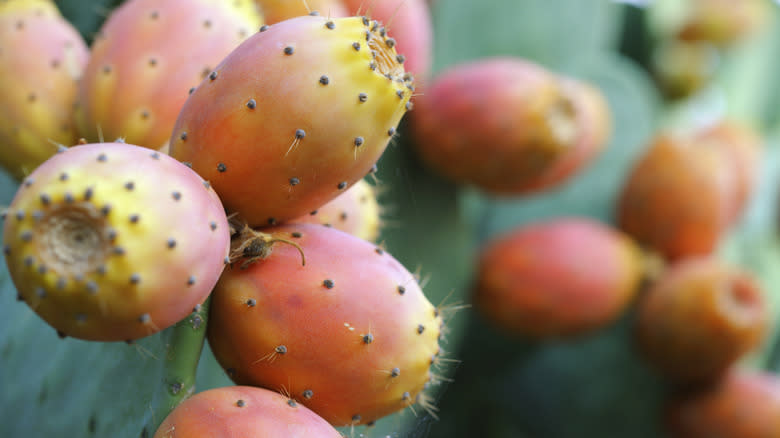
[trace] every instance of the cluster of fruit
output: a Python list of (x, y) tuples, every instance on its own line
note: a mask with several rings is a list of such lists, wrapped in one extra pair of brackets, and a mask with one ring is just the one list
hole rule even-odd
[[(415, 404), (433, 410), (425, 390), (438, 380), (432, 368), (440, 361), (443, 315), (424, 295), (417, 278), (375, 242), (381, 217), (373, 186), (365, 180), (392, 139), (416, 89), (413, 73), (427, 75), (430, 38), (426, 4), (413, 2), (375, 2), (371, 17), (394, 21), (402, 41), (396, 41), (378, 20), (361, 14), (362, 2), (232, 1), (210, 0), (127, 0), (112, 12), (89, 47), (50, 0), (11, 0), (0, 3), (0, 69), (19, 82), (3, 96), (0, 163), (22, 183), (5, 213), (3, 239), (5, 259), (19, 297), (61, 336), (96, 341), (133, 341), (158, 332), (209, 306), (208, 341), (217, 359), (238, 387), (216, 389), (187, 400), (160, 426), (156, 436), (217, 436), (226, 431), (275, 430), (311, 436), (339, 436), (334, 426), (366, 424)], [(324, 13), (308, 12), (317, 5)]]
[[(775, 376), (739, 370), (734, 364), (763, 343), (770, 327), (769, 303), (763, 288), (752, 274), (714, 256), (723, 236), (738, 222), (755, 187), (761, 165), (763, 141), (753, 127), (725, 117), (701, 127), (659, 131), (629, 173), (617, 200), (614, 227), (588, 218), (562, 217), (538, 223), (524, 224), (487, 242), (482, 249), (473, 290), (473, 302), (485, 320), (506, 334), (540, 340), (580, 336), (612, 324), (631, 307), (636, 310), (635, 343), (643, 358), (683, 392), (670, 406), (669, 425), (676, 437), (751, 436), (753, 430), (776, 436), (780, 400)], [(598, 91), (570, 79), (563, 79), (526, 60), (503, 58), (480, 60), (451, 68), (433, 80), (411, 115), (418, 154), (433, 169), (453, 182), (470, 185), (495, 196), (519, 197), (536, 194), (559, 185), (588, 164), (607, 142), (610, 126), (608, 108)], [(755, 2), (740, 3), (738, 10), (750, 9), (734, 16), (724, 2), (698, 1), (680, 37), (725, 44), (757, 26), (740, 22), (754, 16)], [(740, 421), (745, 409), (738, 404), (751, 398), (752, 403), (767, 403), (767, 409)], [(721, 29), (726, 35), (708, 35), (716, 25), (702, 22), (717, 11), (718, 17), (733, 25)]]
[[(426, 168), (452, 183), (501, 199), (522, 199), (558, 189), (591, 165), (610, 142), (614, 114), (598, 87), (523, 58), (507, 56), (479, 59), (430, 74), (432, 33), (428, 7), (424, 0), (126, 0), (113, 10), (89, 47), (49, 0), (0, 0), (0, 70), (19, 84), (0, 91), (0, 164), (21, 183), (5, 214), (3, 252), (19, 297), (62, 337), (129, 342), (157, 333), (195, 314), (208, 313), (207, 338), (218, 362), (235, 385), (189, 395), (193, 388), (175, 388), (187, 396), (160, 424), (155, 437), (246, 436), (341, 436), (335, 427), (365, 425), (416, 404), (436, 416), (430, 389), (442, 380), (444, 312), (425, 297), (419, 279), (377, 243), (383, 218), (372, 176), (404, 118), (415, 154)], [(659, 132), (628, 174), (615, 206), (614, 225), (574, 215), (523, 224), (486, 242), (478, 256), (470, 303), (485, 321), (509, 336), (545, 341), (588, 335), (635, 311), (635, 346), (645, 360), (680, 391), (668, 407), (670, 431), (680, 437), (773, 435), (780, 405), (780, 381), (774, 376), (741, 370), (736, 363), (763, 342), (770, 328), (767, 297), (753, 275), (714, 256), (722, 237), (738, 222), (755, 188), (763, 141), (750, 127), (726, 118), (702, 128)], [(730, 2), (697, 0), (675, 38), (722, 45), (757, 26), (754, 2), (739, 3), (748, 12), (723, 15), (701, 21)]]
[(693, 96), (709, 87), (720, 70), (722, 63), (721, 58), (733, 47), (755, 35), (767, 27), (772, 10), (772, 4), (765, 0), (744, 0), (737, 2), (725, 0), (697, 0), (680, 2), (676, 0), (658, 0), (651, 10), (652, 18), (649, 22), (650, 32), (653, 37), (650, 64), (657, 83), (664, 94), (671, 99), (683, 99)]

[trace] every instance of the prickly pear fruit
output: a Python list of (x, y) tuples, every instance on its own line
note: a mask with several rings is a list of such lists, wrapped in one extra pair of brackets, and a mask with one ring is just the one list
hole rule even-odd
[(668, 270), (661, 274), (639, 302), (636, 326), (638, 347), (650, 363), (666, 376), (680, 383), (704, 383), (713, 381), (718, 378), (737, 360), (760, 343), (766, 332), (769, 318), (768, 305), (762, 289), (750, 274), (712, 258), (697, 258), (684, 260), (669, 266)]
[(140, 338), (172, 325), (188, 314), (207, 297), (222, 271), (229, 248), (229, 229), (224, 211), (214, 191), (193, 171), (170, 157), (141, 147), (119, 143), (78, 145), (55, 155), (40, 166), (24, 180), (7, 211), (3, 233), (5, 258), (12, 279), (22, 300), (61, 334), (88, 340), (114, 341)]
[(389, 254), (371, 243), (335, 229), (312, 224), (290, 224), (265, 229), (275, 238), (293, 241), (303, 249), (305, 265), (295, 247), (277, 244), (268, 257), (242, 268), (226, 268), (213, 292), (208, 335), (209, 343), (218, 361), (237, 384), (259, 386), (285, 392), (336, 426), (368, 423), (418, 402), (424, 407), (432, 408), (424, 389), (437, 378), (430, 372), (440, 353), (438, 340), (442, 327), (442, 317), (424, 295), (413, 275)]
[(8, 79), (0, 91), (0, 165), (20, 180), (57, 151), (57, 144), (68, 146), (75, 144), (77, 140), (76, 130), (72, 123), (73, 111), (78, 80), (88, 60), (88, 47), (75, 28), (63, 18), (53, 2), (46, 0), (13, 0), (0, 3), (0, 76)]
[(608, 108), (601, 94), (594, 88), (570, 79), (565, 80), (535, 64), (518, 58), (501, 57), (476, 61), (452, 67), (435, 78), (422, 96), (416, 99), (416, 108), (412, 115), (416, 149), (424, 162), (444, 176), (457, 183), (471, 184), (494, 194), (513, 195), (533, 193), (559, 184), (589, 162), (605, 145), (609, 130)]
[(378, 23), (359, 17), (337, 18), (303, 16), (277, 23), (254, 35), (225, 58), (194, 91), (183, 107), (170, 141), (170, 154), (181, 161), (191, 163), (194, 170), (212, 183), (229, 212), (238, 214), (252, 226), (268, 225), (304, 215), (330, 201), (368, 173), (386, 148), (407, 108), (413, 89), (388, 35), (380, 33)]
[(479, 261), (473, 299), (475, 306), (488, 321), (507, 334), (539, 338), (575, 335), (592, 331), (610, 323), (620, 316), (635, 295), (642, 275), (642, 263), (638, 249), (628, 237), (606, 225), (584, 218), (560, 218), (548, 222), (526, 224), (496, 237), (483, 248)]
[(318, 209), (306, 215), (291, 220), (290, 223), (311, 223), (320, 224), (338, 229), (368, 241), (374, 241), (379, 237), (381, 225), (381, 210), (377, 199), (376, 188), (364, 180), (360, 180), (346, 191)]
[(251, 438), (280, 437), (297, 438), (342, 438), (341, 434), (323, 419), (293, 399), (276, 392), (261, 388), (246, 386), (229, 386), (212, 389), (198, 393), (186, 400), (172, 411), (161, 424), (155, 433), (154, 438), (230, 438), (234, 437)]
[(612, 131), (612, 124), (610, 108), (604, 96), (600, 90), (589, 83), (570, 78), (559, 76), (559, 82), (564, 99), (570, 99), (575, 109), (577, 116), (577, 126), (578, 138), (573, 150), (565, 154), (558, 160), (534, 183), (529, 186), (530, 191), (540, 191), (557, 186), (562, 184), (593, 161), (597, 156), (609, 143)]
[(315, 13), (327, 17), (344, 17), (348, 15), (346, 9), (341, 0), (254, 0), (259, 7), (263, 15), (265, 23), (270, 25), (288, 19)]
[(618, 199), (616, 221), (619, 227), (643, 245), (661, 254), (669, 260), (677, 260), (685, 257), (707, 255), (714, 251), (733, 218), (736, 201), (736, 175), (731, 158), (722, 148), (714, 147), (708, 142), (698, 142), (693, 134), (658, 133), (645, 152), (630, 171)]
[(770, 2), (763, 0), (743, 0), (739, 2), (735, 2), (728, 0), (693, 0), (685, 3), (684, 9), (685, 15), (679, 20), (680, 28), (677, 35), (683, 41), (705, 41), (723, 47), (732, 45), (740, 40), (758, 32), (770, 21), (766, 20), (772, 13)]
[(658, 45), (653, 50), (651, 64), (653, 75), (662, 92), (668, 99), (681, 99), (689, 97), (701, 91), (711, 84), (720, 66), (721, 58), (717, 48), (706, 42), (690, 42), (671, 40)]
[(778, 436), (780, 429), (780, 378), (775, 374), (763, 371), (751, 371), (733, 368), (725, 377), (706, 389), (678, 395), (668, 403), (666, 410), (666, 421), (671, 438), (769, 438)]
[(397, 50), (406, 57), (405, 66), (406, 70), (414, 75), (418, 87), (424, 84), (430, 72), (433, 56), (433, 27), (431, 18), (430, 9), (425, 0), (343, 0), (349, 15), (368, 15), (383, 24), (397, 42)]
[(91, 49), (91, 58), (79, 87), (79, 108), (78, 119), (81, 135), (91, 141), (120, 138), (130, 143), (156, 149), (168, 141), (178, 114), (191, 88), (200, 83), (225, 56), (260, 27), (262, 20), (252, 0), (224, 1), (220, 0), (130, 0), (119, 6), (102, 26)]
[(729, 224), (739, 220), (749, 200), (755, 189), (761, 174), (761, 160), (763, 156), (763, 140), (758, 132), (749, 125), (730, 119), (724, 119), (704, 129), (697, 134), (697, 141), (708, 144), (713, 148), (722, 148), (727, 156), (727, 160), (732, 164), (736, 177), (735, 199), (729, 219)]

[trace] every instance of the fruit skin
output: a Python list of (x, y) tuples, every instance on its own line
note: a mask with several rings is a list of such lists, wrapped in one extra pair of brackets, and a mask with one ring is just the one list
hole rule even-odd
[[(254, 35), (232, 52), (192, 94), (183, 107), (170, 141), (170, 154), (181, 161), (192, 163), (193, 169), (212, 183), (229, 212), (236, 212), (252, 226), (270, 225), (303, 215), (322, 206), (369, 173), (395, 133), (395, 129), (406, 110), (413, 88), (386, 37), (370, 31), (376, 23), (358, 17), (330, 19), (318, 16), (303, 16), (277, 23)], [(372, 59), (372, 49), (378, 53), (377, 60)]]
[(190, 88), (198, 85), (225, 56), (260, 27), (262, 18), (252, 0), (225, 1), (219, 0), (129, 0), (115, 9), (101, 28), (91, 48), (90, 60), (79, 86), (78, 96), (79, 106), (77, 118), (81, 135), (89, 141), (123, 138), (126, 142), (154, 149), (158, 148), (168, 140), (179, 112), (188, 96)]
[(146, 336), (176, 323), (206, 299), (224, 267), (224, 260), (229, 250), (229, 231), (225, 213), (214, 191), (193, 171), (170, 157), (141, 147), (119, 143), (78, 145), (53, 156), (23, 181), (8, 209), (3, 231), (5, 257), (9, 272), (21, 299), (61, 334), (87, 340), (111, 341), (130, 340)]
[(383, 24), (397, 42), (397, 50), (405, 56), (405, 69), (415, 75), (416, 84), (418, 88), (424, 88), (430, 74), (433, 57), (433, 26), (429, 5), (423, 0), (342, 0), (349, 14), (354, 15), (367, 15)]
[(695, 134), (658, 133), (652, 140), (645, 153), (631, 169), (619, 195), (616, 208), (616, 221), (619, 227), (643, 245), (657, 252), (667, 259), (672, 261), (687, 257), (707, 255), (714, 251), (733, 218), (736, 201), (736, 176), (731, 158), (719, 148), (695, 141)]
[(381, 207), (377, 200), (376, 188), (365, 180), (361, 180), (336, 198), (314, 211), (298, 218), (293, 219), (288, 223), (310, 223), (319, 224), (335, 228), (371, 242), (377, 241), (381, 230)]
[(438, 75), (416, 101), (415, 110), (412, 114), (415, 147), (421, 159), (431, 168), (455, 183), (471, 184), (489, 193), (500, 195), (521, 195), (539, 192), (560, 184), (585, 165), (605, 146), (610, 128), (608, 107), (598, 89), (574, 80), (562, 78), (534, 63), (519, 58), (493, 57), (469, 62), (451, 67)]
[(637, 345), (647, 361), (667, 377), (680, 384), (700, 384), (715, 381), (743, 355), (759, 345), (768, 330), (769, 310), (762, 288), (750, 274), (713, 258), (690, 258), (671, 265), (644, 294), (638, 305), (636, 325)]
[(88, 60), (88, 47), (76, 29), (63, 18), (53, 2), (40, 0), (14, 0), (0, 3), (0, 45), (4, 48), (0, 54), (0, 76), (14, 79), (6, 81), (0, 91), (0, 165), (10, 172), (13, 177), (20, 180), (57, 151), (57, 144), (68, 146), (75, 144), (77, 140), (75, 129), (71, 121), (78, 80)]
[(652, 71), (656, 81), (664, 95), (670, 99), (683, 99), (696, 94), (711, 84), (720, 66), (721, 60), (717, 48), (706, 42), (690, 42), (675, 40), (669, 40), (657, 45), (653, 50), (651, 62)]
[(780, 380), (777, 375), (768, 372), (733, 369), (711, 387), (696, 392), (680, 395), (669, 402), (666, 408), (666, 423), (672, 438), (771, 438), (776, 437), (780, 428)]
[(728, 0), (694, 0), (687, 3), (687, 14), (682, 19), (677, 35), (680, 40), (687, 41), (703, 41), (711, 43), (723, 48), (730, 46), (745, 38), (762, 30), (769, 22), (768, 18), (772, 13), (770, 3), (765, 0), (743, 0), (739, 2), (735, 2)]
[(337, 0), (254, 0), (263, 14), (265, 23), (270, 25), (282, 21), (299, 16), (307, 15), (314, 12), (326, 17), (344, 17), (349, 15), (342, 1)]
[(601, 328), (619, 317), (635, 296), (642, 276), (642, 260), (638, 249), (628, 237), (608, 226), (587, 218), (563, 217), (544, 222), (526, 224), (495, 237), (485, 245), (480, 255), (472, 299), (475, 306), (484, 318), (501, 331), (511, 336), (522, 336), (539, 339), (579, 335)]
[(756, 129), (745, 123), (730, 119), (723, 119), (703, 129), (697, 136), (698, 141), (708, 144), (713, 148), (721, 148), (727, 156), (727, 160), (732, 164), (736, 176), (735, 191), (735, 198), (731, 212), (728, 216), (728, 221), (731, 225), (740, 219), (750, 198), (754, 191), (761, 176), (762, 170), (761, 160), (764, 156), (764, 147), (762, 138)]
[(424, 295), (412, 274), (389, 254), (370, 243), (338, 230), (313, 224), (292, 224), (263, 229), (275, 237), (294, 241), (302, 247), (305, 257), (305, 266), (296, 248), (289, 245), (276, 245), (269, 257), (241, 269), (237, 266), (225, 270), (212, 295), (208, 340), (217, 360), (236, 384), (259, 386), (285, 392), (336, 426), (366, 424), (418, 402), (426, 407), (429, 402), (423, 390), (436, 379), (430, 370), (440, 351), (438, 341), (443, 319)]
[(230, 386), (212, 389), (198, 393), (186, 400), (169, 414), (155, 433), (154, 438), (228, 438), (237, 437), (248, 438), (275, 437), (304, 438), (308, 437), (317, 438), (342, 438), (341, 434), (323, 419), (304, 406), (279, 393), (261, 388), (245, 386)]

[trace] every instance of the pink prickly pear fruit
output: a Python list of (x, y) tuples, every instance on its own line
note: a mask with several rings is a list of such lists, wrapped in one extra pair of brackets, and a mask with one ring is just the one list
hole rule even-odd
[(75, 28), (62, 17), (55, 4), (47, 0), (11, 0), (0, 3), (0, 76), (10, 79), (0, 89), (0, 164), (14, 177), (19, 180), (57, 152), (58, 144), (69, 146), (76, 143), (77, 135), (72, 120), (78, 80), (88, 60), (88, 47)]
[(187, 399), (175, 408), (165, 419), (157, 429), (154, 438), (231, 438), (235, 437), (250, 438), (283, 437), (292, 438), (342, 438), (341, 434), (330, 424), (310, 410), (293, 399), (267, 389), (248, 386), (229, 386), (212, 389), (198, 393)]
[(474, 61), (452, 67), (436, 77), (423, 94), (416, 99), (416, 109), (412, 114), (416, 148), (422, 160), (433, 169), (453, 182), (473, 185), (487, 192), (500, 195), (519, 195), (535, 193), (559, 185), (590, 162), (606, 144), (610, 130), (609, 108), (600, 92), (590, 85), (556, 75), (540, 66), (519, 58), (500, 57)]
[(424, 84), (430, 73), (433, 56), (433, 28), (429, 5), (423, 0), (343, 0), (349, 14), (354, 15), (369, 15), (383, 24), (387, 31), (391, 33), (396, 41), (399, 53), (403, 53), (406, 59), (405, 69), (414, 75), (418, 88)]
[(413, 275), (388, 253), (368, 242), (338, 230), (313, 224), (290, 224), (265, 229), (273, 238), (290, 241), (301, 248), (305, 256), (305, 265), (295, 247), (279, 245), (264, 259), (251, 264), (226, 269), (213, 292), (208, 335), (210, 345), (218, 361), (235, 383), (285, 391), (335, 426), (369, 423), (418, 402), (425, 408), (432, 409), (424, 389), (437, 378), (430, 372), (440, 353), (438, 342), (443, 323), (439, 313), (424, 295)]
[(224, 267), (224, 259), (228, 255), (230, 233), (225, 213), (215, 192), (193, 171), (170, 157), (142, 147), (119, 143), (77, 145), (51, 157), (24, 180), (7, 210), (3, 232), (5, 259), (18, 296), (61, 335), (88, 340), (113, 341), (137, 339), (154, 333), (178, 322), (207, 297)]
[(314, 223), (336, 228), (365, 240), (373, 242), (378, 238), (381, 230), (381, 209), (377, 199), (376, 188), (364, 180), (360, 180), (346, 191), (318, 209), (298, 218), (292, 219), (290, 223)]
[(561, 218), (552, 221), (524, 225), (496, 237), (483, 248), (479, 261), (473, 299), (476, 308), (495, 327), (508, 335), (541, 338), (570, 336), (588, 333), (608, 325), (620, 316), (635, 296), (643, 273), (643, 263), (638, 248), (628, 237), (606, 225), (584, 218)]
[(90, 141), (121, 138), (129, 143), (156, 149), (168, 141), (178, 114), (192, 87), (196, 86), (231, 51), (260, 27), (262, 19), (252, 0), (225, 1), (219, 0), (129, 0), (116, 8), (101, 28), (91, 49), (91, 57), (80, 84), (78, 93), (79, 109), (78, 121), (81, 135)]
[(251, 37), (223, 60), (192, 94), (183, 107), (170, 141), (170, 154), (178, 160), (191, 163), (194, 170), (211, 182), (230, 213), (237, 213), (252, 226), (269, 225), (303, 215), (322, 206), (369, 173), (395, 134), (397, 125), (409, 107), (413, 88), (411, 80), (405, 73), (389, 36), (381, 34), (377, 23), (364, 17), (330, 18), (318, 16), (301, 16), (271, 25)]
[(768, 438), (777, 436), (780, 426), (780, 377), (771, 372), (732, 368), (723, 378), (704, 388), (675, 395), (667, 404), (665, 410), (665, 421), (670, 438)]
[(761, 286), (751, 274), (713, 258), (689, 258), (670, 265), (668, 269), (660, 275), (639, 301), (636, 324), (637, 344), (647, 361), (669, 379), (682, 384), (709, 384), (722, 377), (732, 365), (748, 352), (756, 348), (766, 335), (770, 317), (767, 299)]
[(327, 17), (343, 17), (348, 16), (347, 10), (341, 0), (254, 0), (259, 7), (263, 15), (266, 24), (272, 24), (292, 18), (312, 14), (318, 14)]

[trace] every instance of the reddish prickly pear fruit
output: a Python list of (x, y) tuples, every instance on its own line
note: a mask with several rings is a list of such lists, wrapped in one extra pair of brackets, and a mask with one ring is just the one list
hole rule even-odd
[(75, 144), (78, 139), (72, 121), (78, 79), (88, 59), (88, 48), (76, 29), (63, 18), (53, 2), (46, 0), (13, 0), (0, 3), (0, 76), (8, 79), (0, 91), (0, 165), (20, 180), (57, 151), (57, 144), (68, 146)]
[(271, 25), (251, 37), (230, 54), (194, 91), (183, 107), (170, 142), (170, 154), (181, 161), (191, 163), (193, 169), (212, 183), (229, 212), (238, 214), (252, 226), (268, 225), (301, 216), (322, 206), (368, 174), (387, 146), (410, 103), (413, 87), (387, 34), (381, 34), (378, 23), (359, 17), (337, 18), (302, 16)]
[(590, 161), (605, 145), (609, 130), (607, 106), (597, 89), (569, 79), (565, 80), (535, 64), (518, 58), (501, 57), (475, 61), (453, 67), (439, 75), (416, 101), (416, 108), (413, 114), (415, 143), (420, 156), (429, 166), (454, 182), (471, 184), (494, 194), (512, 195), (533, 193), (559, 184)]
[(188, 315), (196, 305), (204, 301), (219, 277), (229, 250), (229, 229), (224, 211), (214, 191), (193, 171), (170, 157), (141, 147), (119, 143), (77, 145), (51, 157), (24, 180), (7, 211), (3, 233), (6, 263), (20, 298), (61, 334), (88, 340), (114, 341), (141, 338), (172, 325)]
[(638, 346), (649, 362), (665, 375), (680, 383), (696, 383), (711, 382), (718, 378), (737, 360), (760, 343), (766, 333), (769, 315), (768, 306), (761, 287), (750, 274), (711, 258), (685, 259), (669, 266), (668, 270), (661, 274), (639, 302), (636, 331)]
[(81, 135), (91, 141), (120, 138), (130, 143), (156, 149), (168, 141), (178, 114), (192, 87), (196, 86), (233, 49), (260, 27), (262, 20), (252, 0), (225, 1), (219, 0), (130, 0), (119, 6), (103, 25), (91, 49), (91, 57), (79, 87), (79, 121)]
[(734, 369), (713, 385), (703, 390), (681, 394), (670, 401), (666, 408), (666, 423), (671, 438), (776, 438), (780, 429), (780, 377), (769, 372)]
[(541, 175), (537, 181), (529, 184), (528, 190), (537, 192), (563, 184), (568, 179), (592, 162), (610, 141), (612, 130), (611, 112), (608, 103), (600, 90), (591, 84), (570, 78), (558, 77), (563, 98), (571, 100), (576, 113), (576, 126), (578, 137), (571, 151), (561, 156), (559, 160), (555, 161), (549, 169)]
[(303, 265), (297, 249), (290, 245), (278, 245), (262, 261), (226, 269), (213, 292), (208, 333), (209, 343), (218, 361), (237, 384), (258, 386), (284, 391), (336, 426), (368, 423), (418, 402), (426, 408), (433, 408), (423, 390), (437, 378), (430, 372), (440, 353), (438, 342), (443, 323), (439, 313), (423, 294), (413, 275), (388, 253), (368, 242), (338, 230), (313, 224), (290, 224), (265, 229), (273, 238), (291, 241), (301, 247), (306, 259)]
[(397, 43), (397, 50), (405, 56), (405, 69), (414, 75), (419, 86), (424, 83), (430, 72), (433, 56), (433, 30), (430, 10), (425, 0), (342, 0), (349, 14), (354, 15), (368, 15), (385, 25), (386, 31), (390, 32)]
[(334, 427), (310, 410), (293, 399), (276, 392), (261, 388), (246, 386), (227, 386), (208, 390), (194, 395), (183, 402), (170, 413), (157, 429), (154, 438), (230, 438), (234, 437), (251, 438), (281, 437), (296, 438), (341, 438), (342, 436)]
[(341, 0), (254, 0), (259, 7), (263, 15), (266, 24), (272, 24), (292, 18), (315, 13), (327, 17), (344, 17), (348, 15), (345, 7)]
[(311, 213), (289, 221), (293, 223), (311, 223), (320, 224), (338, 229), (368, 241), (375, 241), (379, 236), (381, 225), (381, 209), (378, 201), (375, 187), (364, 180), (360, 180), (346, 191), (331, 201)]
[(479, 262), (473, 299), (475, 306), (490, 323), (509, 335), (539, 338), (579, 335), (601, 328), (619, 317), (635, 295), (642, 276), (642, 262), (638, 248), (627, 236), (603, 224), (584, 218), (562, 218), (551, 221), (524, 225), (496, 237), (483, 248)]
[(761, 160), (763, 156), (763, 141), (758, 132), (749, 126), (733, 120), (724, 119), (702, 130), (697, 136), (697, 141), (708, 144), (713, 148), (722, 148), (725, 152), (734, 169), (736, 176), (735, 200), (729, 219), (730, 223), (735, 222), (740, 218), (750, 197), (754, 191), (761, 173)]
[(617, 207), (617, 225), (643, 245), (656, 251), (669, 260), (676, 260), (686, 257), (712, 254), (735, 214), (737, 177), (731, 157), (722, 148), (714, 147), (709, 143), (697, 141), (694, 135), (677, 135), (661, 133), (654, 138), (649, 147), (630, 172), (619, 196)]

